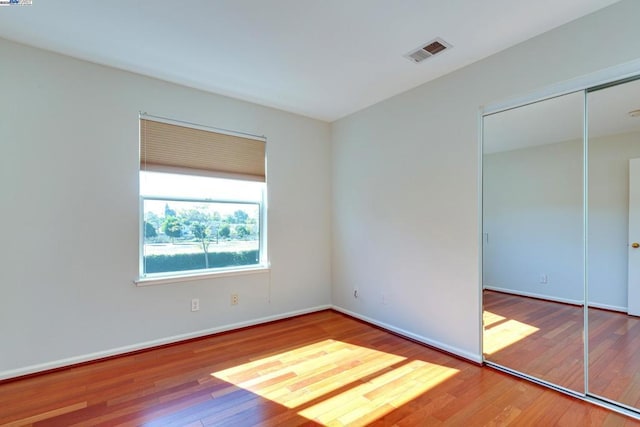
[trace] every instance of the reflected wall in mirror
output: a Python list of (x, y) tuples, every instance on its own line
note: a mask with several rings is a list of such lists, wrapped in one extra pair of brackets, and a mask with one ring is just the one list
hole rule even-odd
[(483, 122), (483, 310), (484, 319), (483, 352), (487, 361), (577, 392), (584, 392), (583, 304), (584, 300), (583, 142), (584, 92), (578, 92), (485, 116)]
[(640, 162), (640, 148), (640, 110), (637, 115), (628, 113), (640, 109), (640, 80), (588, 92), (588, 270), (588, 325), (589, 393), (633, 407), (640, 408), (640, 317), (640, 260), (640, 248), (633, 248), (633, 242), (640, 243)]

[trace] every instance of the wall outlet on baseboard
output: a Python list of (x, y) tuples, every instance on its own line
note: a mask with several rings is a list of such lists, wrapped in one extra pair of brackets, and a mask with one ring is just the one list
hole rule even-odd
[(238, 305), (239, 303), (239, 298), (238, 294), (232, 294), (231, 297), (231, 305)]
[(200, 302), (198, 298), (195, 298), (191, 300), (191, 310), (192, 312), (199, 311), (200, 309)]

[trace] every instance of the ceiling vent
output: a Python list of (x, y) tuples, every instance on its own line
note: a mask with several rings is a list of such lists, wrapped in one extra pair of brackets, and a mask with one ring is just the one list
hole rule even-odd
[(413, 50), (403, 56), (415, 63), (419, 63), (430, 57), (440, 53), (447, 49), (452, 47), (450, 44), (439, 38), (437, 38), (422, 46)]

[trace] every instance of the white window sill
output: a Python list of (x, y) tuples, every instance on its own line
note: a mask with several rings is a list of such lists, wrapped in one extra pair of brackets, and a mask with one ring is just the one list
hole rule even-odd
[(219, 271), (187, 274), (166, 276), (141, 277), (134, 281), (135, 286), (145, 286), (169, 284), (182, 282), (224, 277), (237, 276), (253, 274), (260, 274), (270, 272), (270, 266), (259, 266), (250, 268), (243, 269), (223, 270)]

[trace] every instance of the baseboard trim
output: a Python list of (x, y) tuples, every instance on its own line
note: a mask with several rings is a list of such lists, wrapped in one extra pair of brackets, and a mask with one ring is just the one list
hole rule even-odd
[(583, 306), (584, 304), (583, 300), (578, 300), (563, 298), (541, 294), (534, 293), (492, 286), (484, 286), (484, 289), (487, 290), (499, 292), (509, 294), (544, 300), (557, 302), (572, 305)]
[(591, 302), (589, 302), (589, 307), (591, 308), (595, 308), (610, 311), (620, 312), (626, 314), (628, 313), (627, 307), (623, 307), (610, 305)]
[(347, 315), (383, 329), (400, 336), (425, 345), (465, 360), (472, 363), (482, 365), (483, 361), (482, 356), (443, 343), (414, 333), (377, 320), (335, 305), (334, 304), (333, 310)]
[(320, 311), (333, 309), (332, 304), (323, 305), (245, 321), (173, 336), (163, 338), (111, 349), (30, 366), (0, 372), (0, 382), (11, 381), (24, 377), (41, 374), (87, 363), (91, 363), (136, 352), (145, 351), (160, 347), (179, 343), (185, 341), (202, 338), (221, 333), (259, 325)]
[[(533, 293), (524, 292), (510, 289), (491, 286), (484, 286), (484, 289), (498, 292), (544, 300), (568, 304), (580, 306), (584, 305), (583, 301), (577, 300), (567, 299)], [(588, 307), (612, 311), (627, 313), (627, 308), (623, 307), (593, 302), (589, 302)]]

